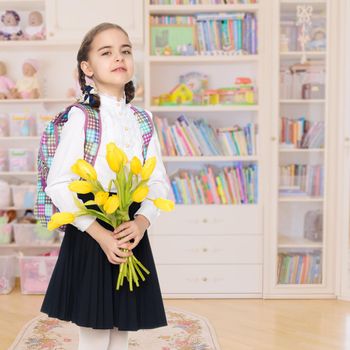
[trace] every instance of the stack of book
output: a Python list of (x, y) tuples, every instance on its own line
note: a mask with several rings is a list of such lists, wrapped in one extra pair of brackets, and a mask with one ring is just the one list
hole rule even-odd
[(247, 13), (223, 13), (201, 14), (193, 16), (150, 16), (150, 22), (151, 26), (160, 24), (171, 25), (195, 25), (196, 33), (195, 53), (201, 55), (236, 54), (257, 54), (257, 20), (255, 14), (249, 12)]
[(324, 148), (324, 122), (320, 121), (316, 122), (311, 122), (303, 117), (296, 119), (292, 119), (283, 117), (281, 118), (280, 137), (280, 144), (281, 148), (302, 148), (306, 149), (313, 148)]
[(323, 165), (315, 165), (293, 164), (284, 166), (280, 166), (280, 183), (279, 192), (280, 196), (294, 196), (298, 195), (307, 196), (323, 196), (324, 169)]
[(316, 252), (311, 254), (293, 253), (280, 253), (278, 256), (278, 283), (283, 284), (310, 284), (321, 283), (322, 279), (322, 258), (320, 252)]
[(256, 146), (255, 125), (249, 122), (244, 128), (237, 125), (232, 127), (215, 129), (203, 119), (193, 120), (184, 115), (180, 115), (171, 126), (166, 118), (154, 117), (155, 126), (159, 139), (163, 156), (218, 156), (222, 155), (231, 156), (243, 156), (256, 154)]
[(170, 181), (174, 197), (177, 204), (252, 204), (257, 203), (257, 190), (258, 176), (256, 164), (248, 165), (244, 165), (240, 162), (231, 167), (225, 167), (214, 172), (213, 168), (209, 166), (199, 171), (191, 171), (182, 170), (170, 177)]

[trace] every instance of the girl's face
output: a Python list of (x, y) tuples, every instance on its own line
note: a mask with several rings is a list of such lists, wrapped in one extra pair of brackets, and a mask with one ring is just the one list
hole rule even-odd
[(134, 73), (134, 64), (131, 44), (128, 38), (123, 31), (116, 29), (108, 29), (96, 35), (92, 42), (88, 57), (88, 61), (84, 61), (81, 63), (81, 67), (85, 75), (93, 79), (96, 87), (99, 91), (119, 96), (120, 98), (123, 94), (125, 84), (129, 82), (132, 78)]

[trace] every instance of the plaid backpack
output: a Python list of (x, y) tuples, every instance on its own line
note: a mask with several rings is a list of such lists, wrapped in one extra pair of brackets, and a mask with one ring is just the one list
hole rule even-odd
[[(47, 183), (47, 178), (57, 146), (59, 142), (62, 129), (65, 123), (68, 119), (68, 114), (72, 107), (76, 107), (82, 110), (85, 115), (85, 132), (84, 155), (84, 159), (91, 164), (94, 165), (101, 141), (100, 128), (101, 119), (99, 113), (88, 105), (80, 103), (76, 103), (68, 107), (62, 112), (56, 115), (54, 119), (49, 123), (42, 135), (39, 148), (37, 165), (38, 169), (37, 184), (37, 195), (34, 209), (34, 213), (39, 222), (45, 227), (54, 213), (59, 211), (53, 203), (50, 197), (46, 194), (45, 190)], [(142, 152), (143, 158), (143, 162), (145, 162), (149, 143), (153, 134), (154, 129), (152, 121), (149, 115), (142, 109), (131, 106), (139, 124), (141, 133), (143, 140), (143, 147)], [(64, 225), (60, 228), (64, 231)]]

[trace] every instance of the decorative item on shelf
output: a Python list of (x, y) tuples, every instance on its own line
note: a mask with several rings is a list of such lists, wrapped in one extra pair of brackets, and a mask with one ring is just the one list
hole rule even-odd
[(15, 86), (15, 84), (11, 78), (7, 76), (7, 71), (6, 66), (4, 62), (0, 61), (0, 100), (3, 99), (9, 99), (13, 97), (14, 90)]
[(324, 84), (318, 83), (307, 83), (302, 85), (302, 99), (323, 99), (325, 96), (325, 88)]
[[(67, 97), (77, 99), (77, 100), (81, 98), (82, 93), (81, 88), (79, 82), (78, 69), (75, 67), (73, 71), (74, 87), (69, 88), (66, 95)], [(86, 85), (94, 86), (94, 84), (93, 80), (86, 76), (85, 77)]]
[(7, 171), (8, 167), (8, 155), (7, 150), (3, 149), (0, 149), (0, 171), (2, 172)]
[(323, 238), (323, 215), (321, 210), (310, 210), (305, 214), (304, 219), (304, 238), (308, 239), (309, 240), (317, 242), (321, 242)]
[(135, 74), (132, 80), (135, 88), (135, 98), (143, 98), (144, 92), (144, 88), (143, 84), (138, 77), (137, 74)]
[(35, 134), (35, 117), (33, 114), (29, 113), (21, 112), (23, 113), (11, 113), (9, 118), (10, 120), (10, 136), (15, 137), (23, 137), (34, 136)]
[(11, 292), (14, 288), (15, 287), (16, 273), (16, 256), (13, 254), (9, 255), (6, 255), (0, 256), (0, 294), (7, 294)]
[(182, 105), (217, 105), (221, 104), (225, 105), (229, 104), (233, 105), (236, 104), (251, 105), (256, 103), (256, 90), (250, 78), (246, 77), (236, 77), (234, 87), (225, 87), (217, 89), (208, 89), (208, 76), (198, 72), (191, 72), (180, 76), (180, 83), (176, 85), (174, 89), (169, 93), (162, 94), (158, 96), (153, 97), (152, 102), (153, 105), (167, 105), (171, 106)]
[(20, 27), (20, 17), (18, 13), (16, 11), (12, 10), (6, 10), (6, 11), (1, 17), (2, 26), (0, 29), (0, 40), (19, 40), (23, 39), (23, 33)]
[(7, 181), (0, 180), (0, 194), (1, 192), (0, 201), (0, 209), (10, 207), (11, 203), (11, 190), (10, 186)]
[(34, 169), (34, 156), (32, 151), (27, 149), (14, 149), (12, 148), (8, 150), (9, 156), (9, 171), (12, 172), (20, 172), (33, 171)]
[(300, 27), (300, 33), (299, 31), (298, 42), (299, 40), (301, 46), (301, 50), (303, 53), (301, 57), (301, 63), (307, 62), (306, 61), (306, 56), (305, 51), (307, 44), (310, 40), (310, 34), (309, 34), (312, 24), (311, 19), (313, 10), (313, 6), (311, 5), (299, 5), (296, 7), (297, 15), (297, 20), (296, 25)]
[(326, 48), (326, 33), (324, 29), (319, 27), (314, 29), (313, 28), (310, 41), (308, 41), (306, 45), (306, 49), (310, 51), (324, 51)]
[(37, 74), (39, 68), (39, 64), (37, 60), (33, 59), (28, 59), (23, 62), (22, 69), (23, 77), (16, 82), (15, 93), (15, 98), (22, 99), (36, 99), (40, 97), (40, 86)]
[(196, 29), (194, 25), (188, 24), (178, 24), (174, 25), (170, 24), (152, 24), (150, 29), (151, 33), (151, 39), (150, 46), (151, 55), (165, 56), (176, 55), (184, 56), (187, 55), (195, 55), (196, 51), (196, 34), (195, 36)]
[(31, 11), (28, 16), (28, 25), (25, 27), (24, 32), (24, 38), (28, 40), (43, 40), (46, 38), (44, 22), (43, 21), (43, 15), (38, 11)]

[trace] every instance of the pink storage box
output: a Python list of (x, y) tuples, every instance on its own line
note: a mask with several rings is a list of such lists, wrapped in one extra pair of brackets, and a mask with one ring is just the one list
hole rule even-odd
[(39, 224), (21, 224), (13, 224), (14, 230), (14, 236), (16, 244), (25, 245), (41, 245), (50, 244), (54, 243), (57, 237), (57, 231), (50, 231), (43, 227)]
[(12, 223), (8, 223), (6, 224), (0, 224), (0, 245), (3, 244), (8, 244), (12, 242), (13, 236), (13, 225)]
[(34, 208), (35, 201), (36, 195), (36, 186), (34, 185), (27, 185), (24, 184), (20, 185), (11, 185), (13, 202), (15, 207), (21, 209), (29, 209)]
[(19, 266), (20, 278), (21, 290), (22, 294), (45, 294), (53, 271), (57, 260), (57, 256), (23, 256), (19, 258)]
[(16, 261), (16, 257), (13, 255), (2, 255), (4, 256), (0, 256), (0, 294), (6, 294), (10, 293), (13, 289), (15, 285), (15, 277)]

